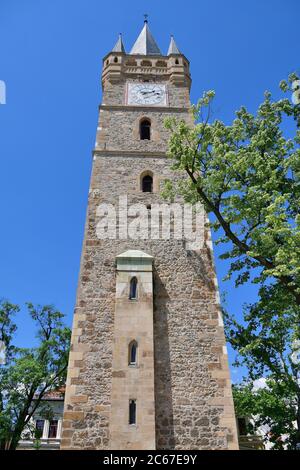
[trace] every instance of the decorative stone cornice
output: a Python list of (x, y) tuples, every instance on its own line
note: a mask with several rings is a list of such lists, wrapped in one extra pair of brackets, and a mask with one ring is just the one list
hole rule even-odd
[(111, 52), (103, 58), (102, 83), (103, 87), (107, 81), (111, 83), (117, 83), (126, 79), (133, 78), (142, 79), (146, 77), (148, 79), (163, 78), (178, 86), (191, 86), (191, 79), (189, 67), (189, 62), (183, 54), (172, 54), (168, 56), (150, 55), (147, 56), (138, 54), (130, 55), (119, 52)]
[(179, 113), (184, 113), (189, 112), (193, 109), (190, 107), (173, 107), (163, 106), (165, 107), (159, 106), (144, 106), (122, 105), (109, 105), (101, 104), (103, 105), (99, 105), (99, 110), (108, 110), (112, 111), (116, 110), (116, 111), (120, 110), (125, 111), (140, 111), (144, 113), (145, 112), (157, 112), (174, 113), (172, 112)]

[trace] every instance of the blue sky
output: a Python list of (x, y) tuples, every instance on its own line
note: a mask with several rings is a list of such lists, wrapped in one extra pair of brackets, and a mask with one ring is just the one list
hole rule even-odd
[[(178, 46), (190, 61), (193, 81), (191, 97), (194, 103), (204, 90), (213, 89), (217, 92), (214, 108), (215, 117), (230, 122), (236, 109), (244, 105), (254, 112), (266, 89), (279, 96), (278, 83), (291, 72), (299, 69), (297, 49), (299, 42), (298, 28), (300, 9), (298, 0), (223, 0), (121, 1), (104, 2), (96, 0), (0, 0), (0, 80), (5, 81), (7, 89), (7, 104), (0, 106), (0, 198), (2, 227), (0, 233), (0, 296), (22, 305), (29, 300), (35, 303), (53, 303), (67, 315), (67, 321), (71, 326), (78, 274), (91, 166), (91, 152), (94, 147), (98, 108), (101, 98), (100, 78), (102, 57), (113, 47), (119, 32), (123, 33), (125, 47), (129, 50), (143, 26), (143, 14), (148, 12), (150, 28), (163, 53), (167, 51), (170, 33), (174, 34)], [(243, 302), (255, 300), (255, 289), (251, 285), (235, 290), (231, 283), (220, 283), (221, 291), (227, 291), (227, 303), (231, 311), (239, 315)], [(32, 326), (23, 309), (19, 316), (18, 343), (30, 347), (34, 337)], [(226, 272), (225, 264), (216, 259), (219, 281)]]

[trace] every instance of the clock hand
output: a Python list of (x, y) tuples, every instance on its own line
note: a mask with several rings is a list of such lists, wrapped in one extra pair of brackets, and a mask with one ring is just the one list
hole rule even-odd
[(159, 92), (152, 91), (150, 92), (141, 92), (142, 95), (146, 97), (147, 95), (150, 96), (150, 95), (155, 96), (155, 95), (157, 96), (161, 96), (161, 93)]

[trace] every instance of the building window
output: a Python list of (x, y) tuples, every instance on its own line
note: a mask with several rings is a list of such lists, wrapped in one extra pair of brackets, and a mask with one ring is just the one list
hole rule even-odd
[(35, 431), (36, 431), (35, 433), (37, 438), (41, 438), (43, 434), (44, 426), (45, 421), (40, 419), (36, 421)]
[(49, 424), (49, 429), (48, 438), (56, 438), (57, 434), (58, 420), (51, 420)]
[(130, 280), (130, 284), (129, 299), (132, 300), (136, 300), (137, 298), (137, 279), (138, 278), (134, 277)]
[(137, 348), (138, 346), (136, 341), (132, 341), (129, 345), (129, 365), (136, 365), (137, 363)]
[(137, 66), (137, 62), (133, 59), (130, 59), (126, 61), (125, 65), (128, 66)]
[(148, 60), (142, 60), (141, 62), (141, 66), (151, 67), (152, 66), (152, 62)]
[(175, 64), (178, 65), (179, 64), (179, 60), (177, 59), (175, 59)]
[(118, 57), (114, 57), (114, 62), (117, 63), (118, 61)]
[(145, 175), (142, 180), (142, 191), (145, 192), (153, 192), (153, 179), (151, 175)]
[(167, 67), (167, 63), (164, 61), (160, 61), (160, 60), (156, 62), (156, 66), (158, 67), (162, 67), (166, 68)]
[(129, 424), (131, 425), (135, 425), (136, 423), (136, 400), (130, 400), (129, 403)]
[(143, 140), (150, 140), (151, 134), (151, 124), (150, 120), (147, 119), (143, 119), (140, 124), (140, 139)]

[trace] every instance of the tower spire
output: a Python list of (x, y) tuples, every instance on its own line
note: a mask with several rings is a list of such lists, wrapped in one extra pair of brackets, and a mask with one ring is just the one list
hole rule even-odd
[(118, 40), (112, 50), (112, 52), (120, 52), (125, 53), (125, 50), (122, 39), (122, 35), (123, 34), (119, 33), (119, 37)]
[(181, 53), (177, 46), (175, 42), (174, 37), (172, 34), (171, 37), (168, 51), (167, 55), (176, 54), (181, 54)]
[(144, 22), (144, 26), (141, 32), (131, 50), (129, 54), (150, 55), (161, 55), (161, 52), (152, 35), (149, 28), (148, 23), (148, 15), (146, 14), (143, 16), (145, 17)]

